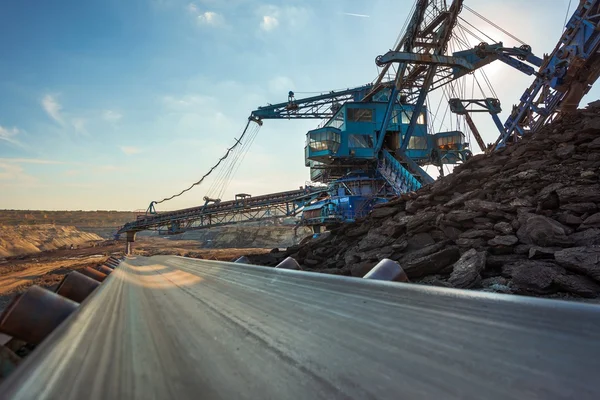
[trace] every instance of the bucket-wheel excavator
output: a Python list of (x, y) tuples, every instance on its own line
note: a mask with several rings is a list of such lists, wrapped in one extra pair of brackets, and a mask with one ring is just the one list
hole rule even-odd
[[(299, 223), (311, 227), (317, 233), (324, 228), (355, 220), (369, 213), (375, 205), (434, 182), (425, 167), (435, 165), (443, 175), (444, 166), (465, 162), (474, 154), (461, 128), (435, 132), (434, 124), (435, 116), (428, 107), (428, 96), (439, 88), (450, 112), (463, 118), (481, 152), (489, 152), (514, 142), (565, 112), (575, 109), (598, 77), (600, 66), (598, 51), (600, 44), (600, 0), (582, 0), (573, 14), (553, 52), (540, 58), (533, 54), (531, 47), (521, 41), (519, 47), (505, 47), (502, 42), (484, 42), (468, 47), (469, 37), (489, 37), (461, 16), (463, 9), (502, 29), (464, 4), (464, 0), (416, 0), (405, 29), (393, 49), (377, 57), (375, 61), (381, 72), (371, 84), (299, 99), (290, 91), (286, 102), (260, 107), (252, 112), (243, 134), (210, 172), (238, 148), (246, 151), (253, 137), (242, 140), (252, 125), (260, 127), (266, 119), (323, 119), (320, 126), (306, 133), (305, 164), (310, 170), (311, 184), (294, 191), (256, 197), (248, 201), (208, 202), (203, 206), (172, 212), (158, 213), (155, 206), (165, 200), (152, 202), (146, 213), (118, 230), (118, 234), (127, 232), (130, 239), (139, 231), (153, 229), (171, 234), (218, 225), (251, 221), (284, 216), (300, 215)], [(461, 96), (459, 81), (495, 61), (501, 61), (509, 66), (535, 78), (531, 87), (527, 89), (504, 124), (500, 121), (501, 102), (495, 97), (472, 98)], [(500, 134), (495, 143), (486, 145), (470, 115), (477, 112), (489, 113)], [(181, 193), (202, 182), (203, 178)]]

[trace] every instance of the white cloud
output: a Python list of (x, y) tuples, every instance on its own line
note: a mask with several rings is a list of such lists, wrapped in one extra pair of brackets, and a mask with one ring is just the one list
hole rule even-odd
[(62, 106), (53, 95), (48, 94), (43, 97), (41, 104), (43, 108), (50, 117), (62, 125), (64, 125), (64, 121), (61, 114)]
[(198, 15), (199, 14), (199, 10), (197, 6), (193, 3), (189, 3), (187, 7), (186, 8), (188, 12), (194, 15)]
[(132, 146), (121, 146), (119, 147), (122, 152), (127, 155), (131, 155), (138, 154), (142, 152), (142, 149)]
[(207, 25), (218, 26), (223, 25), (225, 21), (222, 15), (219, 14), (215, 12), (210, 11), (206, 11), (206, 12), (199, 14), (197, 18), (198, 18), (198, 22), (203, 25)]
[(102, 114), (102, 118), (107, 121), (110, 122), (117, 122), (122, 119), (123, 115), (120, 113), (116, 111), (112, 110), (104, 110)]
[(370, 18), (370, 15), (362, 14), (351, 13), (345, 12), (341, 14), (343, 14), (349, 16), (365, 18)]
[(262, 21), (260, 25), (261, 29), (265, 31), (271, 31), (276, 28), (278, 27), (279, 23), (278, 19), (274, 16), (268, 15), (266, 15), (262, 17)]
[(15, 137), (20, 133), (19, 129), (15, 128), (16, 127), (10, 128), (5, 128), (2, 126), (0, 126), (0, 141), (5, 141), (9, 143), (17, 145), (21, 145), (21, 144)]
[(77, 133), (85, 134), (87, 135), (88, 133), (86, 129), (86, 125), (87, 121), (83, 118), (74, 118), (70, 121), (73, 127)]

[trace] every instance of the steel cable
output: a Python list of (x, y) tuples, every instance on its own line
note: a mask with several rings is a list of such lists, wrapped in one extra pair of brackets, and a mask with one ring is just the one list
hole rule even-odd
[(224, 156), (220, 158), (216, 164), (199, 180), (190, 185), (189, 187), (176, 194), (158, 201), (152, 202), (155, 204), (159, 204), (173, 199), (182, 195), (190, 190), (196, 186), (201, 184), (205, 179), (207, 177), (218, 167), (241, 142), (245, 135), (252, 120), (250, 118), (242, 134), (239, 139), (236, 139), (236, 143), (232, 146), (228, 148)]

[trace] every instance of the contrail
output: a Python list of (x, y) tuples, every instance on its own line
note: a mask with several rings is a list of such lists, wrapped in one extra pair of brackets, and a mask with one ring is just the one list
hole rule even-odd
[(366, 18), (370, 18), (370, 15), (361, 14), (351, 13), (344, 12), (343, 14), (345, 15), (357, 17)]

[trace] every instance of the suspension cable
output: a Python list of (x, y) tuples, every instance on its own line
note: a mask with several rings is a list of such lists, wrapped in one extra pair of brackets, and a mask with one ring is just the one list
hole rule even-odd
[(497, 41), (492, 38), (484, 32), (463, 18), (459, 16), (458, 18), (463, 22), (465, 23), (478, 32), (484, 36), (493, 43), (497, 43)]
[(469, 11), (476, 16), (480, 18), (497, 29), (504, 33), (511, 38), (523, 45), (527, 44), (526, 43), (509, 32), (493, 22), (466, 5), (463, 5), (464, 8)]
[(563, 32), (565, 28), (566, 30), (566, 26), (568, 18), (569, 15), (572, 2), (572, 0), (569, 0), (569, 1), (566, 13), (565, 18), (563, 25)]
[(250, 123), (254, 121), (253, 119), (249, 118), (245, 128), (244, 129), (242, 134), (238, 140), (237, 138), (234, 145), (228, 148), (224, 156), (220, 158), (216, 164), (198, 181), (193, 183), (192, 185), (178, 193), (169, 197), (163, 199), (159, 201), (154, 201), (153, 204), (159, 204), (172, 199), (178, 197), (192, 189), (194, 187), (201, 184), (204, 180), (207, 177), (228, 157), (232, 150), (233, 150), (240, 144), (246, 133), (250, 124)]

